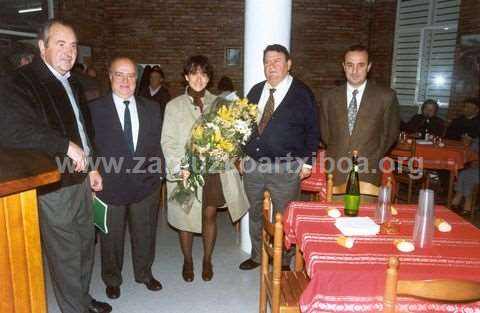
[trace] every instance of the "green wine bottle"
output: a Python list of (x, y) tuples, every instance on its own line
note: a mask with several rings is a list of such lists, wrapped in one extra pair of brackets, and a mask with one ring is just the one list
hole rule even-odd
[(357, 159), (358, 155), (358, 151), (354, 149), (352, 159), (352, 164), (353, 166), (347, 177), (346, 190), (344, 197), (344, 214), (347, 216), (357, 216), (358, 214), (360, 202), (360, 189), (358, 171), (358, 163)]

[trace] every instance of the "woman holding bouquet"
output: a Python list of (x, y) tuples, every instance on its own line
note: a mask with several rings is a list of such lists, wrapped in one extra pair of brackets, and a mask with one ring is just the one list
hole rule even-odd
[(184, 258), (182, 273), (183, 279), (187, 282), (191, 282), (194, 278), (192, 253), (193, 233), (202, 233), (204, 251), (202, 273), (202, 279), (208, 281), (212, 279), (213, 271), (211, 260), (216, 238), (217, 230), (216, 222), (217, 208), (227, 205), (232, 219), (235, 223), (248, 209), (248, 201), (239, 174), (235, 168), (229, 168), (218, 174), (208, 174), (205, 178), (205, 185), (197, 189), (197, 197), (191, 202), (181, 205), (178, 201), (170, 199), (179, 179), (187, 179), (191, 172), (180, 168), (181, 163), (186, 153), (186, 146), (189, 142), (192, 135), (192, 128), (197, 120), (212, 107), (216, 97), (206, 90), (207, 86), (213, 75), (213, 69), (206, 56), (199, 55), (188, 58), (184, 67), (183, 74), (187, 84), (185, 94), (176, 97), (167, 104), (164, 119), (161, 142), (166, 161), (167, 171), (167, 187), (169, 196), (168, 209), (168, 223), (178, 229), (181, 248)]

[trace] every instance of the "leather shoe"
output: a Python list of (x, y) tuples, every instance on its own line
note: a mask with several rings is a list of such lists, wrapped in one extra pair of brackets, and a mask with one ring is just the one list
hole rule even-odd
[(160, 282), (154, 278), (152, 277), (149, 281), (144, 283), (147, 289), (151, 290), (152, 291), (158, 291), (162, 289), (163, 288)]
[(211, 262), (203, 262), (202, 277), (203, 280), (205, 281), (209, 281), (212, 279), (213, 275), (213, 267)]
[(260, 265), (261, 264), (256, 262), (250, 258), (240, 264), (239, 269), (244, 270), (250, 270), (254, 269)]
[(106, 294), (108, 298), (112, 299), (116, 299), (120, 297), (120, 287), (118, 286), (107, 286), (106, 289)]
[(194, 280), (193, 263), (191, 262), (185, 262), (183, 265), (182, 272), (182, 276), (185, 282), (191, 282)]
[(291, 269), (289, 265), (282, 265), (281, 270), (284, 271), (291, 271)]
[(112, 311), (112, 308), (108, 303), (97, 301), (93, 299), (92, 300), (88, 308), (89, 313), (108, 313)]

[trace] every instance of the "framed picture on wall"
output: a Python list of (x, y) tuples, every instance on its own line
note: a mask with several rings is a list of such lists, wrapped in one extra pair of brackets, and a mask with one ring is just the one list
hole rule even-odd
[(77, 47), (77, 62), (86, 66), (87, 66), (91, 65), (92, 59), (92, 49), (90, 45), (80, 44)]
[(225, 49), (225, 66), (240, 66), (241, 62), (241, 48), (231, 47)]

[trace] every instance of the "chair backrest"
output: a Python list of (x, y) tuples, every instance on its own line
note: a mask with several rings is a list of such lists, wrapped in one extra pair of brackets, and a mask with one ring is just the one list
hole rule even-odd
[[(333, 195), (342, 194), (346, 193), (346, 182), (340, 185), (334, 186), (333, 183), (333, 175), (329, 173), (327, 183), (327, 202), (333, 202)], [(360, 180), (360, 194), (365, 195), (377, 196), (378, 198), (379, 192), (379, 186), (366, 182)], [(392, 187), (391, 177), (388, 177), (387, 184), (388, 186)]]
[(388, 268), (386, 272), (386, 276), (384, 296), (384, 313), (395, 313), (395, 307), (397, 295), (410, 296), (431, 300), (439, 301), (458, 302), (467, 302), (480, 300), (480, 282), (456, 279), (417, 280), (398, 280), (398, 272), (399, 262), (398, 258), (391, 256), (389, 260)]
[[(263, 221), (262, 244), (261, 275), (269, 275), (270, 272), (272, 273), (271, 285), (268, 287), (268, 279), (266, 288), (270, 289), (272, 313), (278, 311), (280, 304), (280, 287), (282, 268), (283, 236), (282, 213), (276, 213), (274, 217), (275, 221), (273, 224), (271, 218), (272, 207), (269, 193), (265, 191), (264, 196)], [(272, 260), (272, 270), (270, 271), (269, 260), (270, 257)]]

